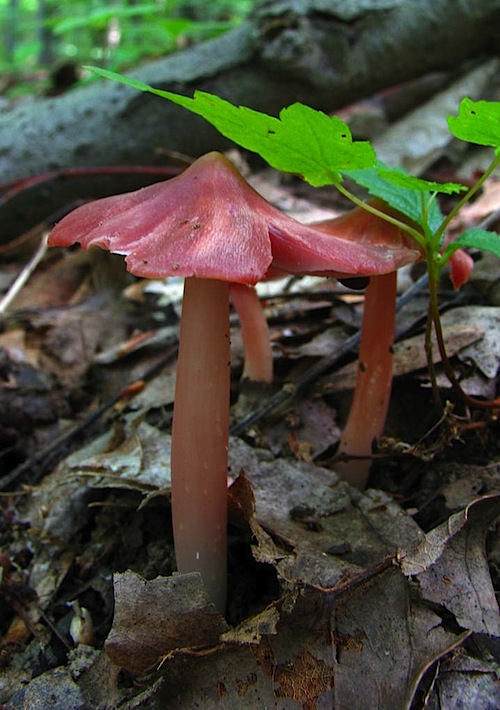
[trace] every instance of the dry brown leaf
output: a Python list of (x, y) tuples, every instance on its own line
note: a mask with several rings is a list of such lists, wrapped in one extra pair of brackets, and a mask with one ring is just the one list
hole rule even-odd
[[(449, 357), (459, 354), (465, 348), (481, 340), (486, 332), (483, 326), (472, 317), (468, 317), (470, 306), (462, 308), (457, 308), (446, 312), (442, 318), (442, 327), (447, 353)], [(428, 368), (425, 350), (424, 335), (420, 334), (406, 339), (394, 345), (394, 377), (400, 376)], [(342, 368), (330, 377), (327, 385), (328, 391), (352, 389), (355, 383), (357, 363), (353, 362)], [(433, 347), (433, 361), (438, 364), (441, 359), (436, 343)]]
[(218, 644), (220, 635), (229, 629), (226, 622), (209, 600), (198, 573), (161, 577), (148, 581), (132, 571), (114, 575), (115, 612), (113, 625), (106, 642), (106, 651), (114, 663), (136, 674), (156, 668), (164, 656), (171, 656), (177, 653), (194, 655)]
[(500, 618), (496, 599), (484, 553), (484, 542), (487, 529), (500, 515), (500, 494), (477, 499), (460, 512), (453, 515), (444, 523), (427, 534), (417, 547), (402, 549), (399, 553), (402, 571), (417, 580), (423, 598), (447, 609), (454, 615), (458, 624), (466, 630), (500, 636)]
[(483, 187), (481, 194), (475, 201), (463, 207), (460, 212), (459, 218), (462, 225), (470, 225), (475, 224), (493, 212), (500, 208), (500, 180), (490, 177)]

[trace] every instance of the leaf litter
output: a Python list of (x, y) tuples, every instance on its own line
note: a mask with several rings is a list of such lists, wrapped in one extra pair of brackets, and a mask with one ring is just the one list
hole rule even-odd
[[(98, 410), (98, 389), (108, 394), (138, 380), (138, 396), (111, 403), (97, 425), (36, 484), (23, 476), (11, 479), (20, 486), (2, 501), (2, 663), (0, 702), (16, 708), (41, 707), (50, 695), (54, 707), (143, 708), (413, 708), (428, 697), (446, 707), (456, 707), (446, 697), (497, 699), (495, 649), (500, 631), (495, 585), (500, 577), (498, 447), (495, 443), (496, 420), (463, 412), (446, 414), (440, 436), (434, 437), (426, 412), (430, 401), (418, 324), (423, 312), (405, 317), (402, 339), (395, 347), (396, 374), (390, 432), (396, 445), (384, 450), (368, 491), (356, 492), (338, 478), (332, 453), (339, 435), (344, 399), (351, 397), (353, 363), (321, 380), (287, 412), (231, 440), (229, 476), (231, 599), (227, 621), (209, 603), (198, 575), (175, 575), (169, 516), (169, 437), (175, 357), (148, 383), (139, 376), (157, 357), (164, 339), (176, 346), (176, 309), (158, 307), (162, 295), (144, 293), (139, 302), (119, 296), (127, 286), (121, 273), (115, 294), (92, 302), (91, 267), (86, 256), (73, 254), (35, 274), (4, 318), (2, 366), (2, 438), (9, 454), (2, 457), (6, 473), (69, 428), (76, 421)], [(326, 302), (315, 297), (321, 285), (310, 283), (301, 295), (278, 292), (266, 294), (280, 379), (290, 379), (346, 337), (353, 325), (327, 304), (356, 309), (345, 290), (328, 287)], [(490, 263), (476, 287), (485, 301), (454, 306), (443, 314), (446, 344), (466, 391), (491, 396), (498, 374), (497, 303), (491, 303), (483, 286), (496, 280), (497, 262)], [(403, 445), (408, 432), (393, 424), (404, 417), (403, 398), (412, 413), (411, 444), (423, 437), (432, 449), (432, 457), (413, 456)], [(90, 612), (93, 632), (76, 645), (68, 629), (75, 628), (78, 609)], [(493, 208), (478, 200), (471, 221)], [(416, 158), (424, 167), (434, 161), (427, 148)], [(235, 383), (241, 366), (236, 356), (232, 369)], [(22, 410), (22, 427), (11, 414)], [(152, 338), (134, 340), (148, 329)], [(116, 318), (116, 293), (122, 308)], [(35, 409), (35, 394), (44, 392)]]

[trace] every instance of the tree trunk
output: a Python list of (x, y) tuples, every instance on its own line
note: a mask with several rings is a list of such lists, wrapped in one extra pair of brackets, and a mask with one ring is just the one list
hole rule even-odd
[[(422, 75), (430, 71), (455, 68), (462, 60), (491, 55), (498, 49), (498, 28), (500, 24), (500, 0), (273, 0), (259, 4), (248, 21), (220, 37), (147, 64), (131, 74), (158, 87), (192, 95), (195, 88), (212, 92), (233, 102), (276, 114), (282, 107), (298, 100), (329, 112), (384, 88)], [(163, 164), (165, 151), (177, 151), (194, 157), (213, 149), (225, 149), (229, 143), (203, 120), (159, 98), (110, 82), (99, 82), (59, 97), (26, 103), (0, 117), (0, 182), (65, 167), (130, 164)], [(11, 216), (6, 211), (0, 218), (7, 228)], [(41, 215), (35, 200), (31, 215)], [(44, 207), (46, 214), (50, 208), (50, 200)]]

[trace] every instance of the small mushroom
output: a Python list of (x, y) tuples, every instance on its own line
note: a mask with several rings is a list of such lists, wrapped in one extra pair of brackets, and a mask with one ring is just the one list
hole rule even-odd
[(127, 269), (137, 276), (156, 278), (175, 275), (186, 277), (181, 321), (172, 435), (172, 510), (177, 567), (180, 572), (199, 571), (211, 599), (223, 614), (225, 608), (226, 582), (227, 456), (229, 416), (229, 284), (254, 284), (266, 277), (272, 268), (289, 273), (313, 273), (344, 277), (392, 272), (403, 264), (420, 259), (420, 250), (408, 247), (403, 238), (391, 246), (353, 241), (351, 237), (337, 236), (303, 225), (274, 208), (252, 189), (229, 161), (219, 153), (209, 153), (196, 161), (181, 175), (131, 193), (101, 199), (78, 208), (59, 223), (49, 236), (49, 246), (66, 246), (79, 242), (84, 249), (95, 246), (126, 256)]
[(244, 361), (243, 378), (254, 382), (271, 383), (273, 376), (273, 359), (268, 325), (259, 299), (254, 286), (245, 284), (237, 284), (233, 283), (230, 287), (231, 301), (239, 317), (244, 350)]
[[(370, 458), (374, 441), (380, 437), (384, 428), (391, 392), (393, 369), (393, 346), (395, 323), (395, 308), (397, 292), (397, 274), (396, 269), (371, 276), (366, 287), (355, 390), (347, 421), (344, 427), (337, 455), (352, 458), (336, 462), (336, 471), (351, 484), (362, 488), (366, 486), (371, 464)], [(363, 209), (357, 208), (338, 218), (313, 224), (316, 229), (363, 244), (384, 245), (388, 249), (395, 247), (408, 250), (408, 264), (424, 257), (422, 252), (415, 258), (416, 244), (403, 230)], [(372, 203), (381, 211), (397, 214), (378, 199)]]
[(395, 271), (386, 274), (372, 277), (366, 289), (355, 389), (347, 421), (343, 429), (337, 454), (361, 458), (337, 462), (336, 471), (353, 485), (364, 488), (367, 482), (370, 469), (373, 444), (382, 434), (386, 420), (392, 386), (393, 370), (393, 347), (395, 324), (395, 308), (397, 292), (397, 275)]

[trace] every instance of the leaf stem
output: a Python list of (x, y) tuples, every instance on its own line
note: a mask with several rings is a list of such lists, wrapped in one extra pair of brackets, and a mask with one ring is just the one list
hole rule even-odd
[(436, 231), (434, 235), (433, 246), (436, 246), (440, 241), (442, 236), (445, 232), (451, 222), (460, 211), (465, 204), (474, 196), (488, 178), (500, 164), (500, 154), (496, 154), (491, 164), (479, 179), (465, 194), (457, 203), (445, 218), (440, 226)]
[(430, 375), (434, 392), (437, 392), (437, 385), (435, 373), (435, 368), (432, 356), (431, 327), (431, 322), (434, 328), (434, 331), (443, 369), (455, 392), (467, 406), (483, 409), (492, 409), (500, 407), (500, 397), (493, 400), (480, 400), (467, 394), (463, 389), (455, 374), (447, 353), (441, 322), (438, 299), (438, 290), (437, 286), (440, 271), (435, 262), (428, 263), (429, 273), (429, 315), (426, 333), (425, 345)]
[(420, 246), (424, 249), (426, 244), (425, 239), (422, 233), (412, 227), (408, 224), (389, 214), (378, 209), (368, 202), (365, 202), (359, 198), (342, 184), (338, 182), (335, 186), (339, 192), (356, 205), (361, 208), (380, 218), (404, 231), (417, 241)]

